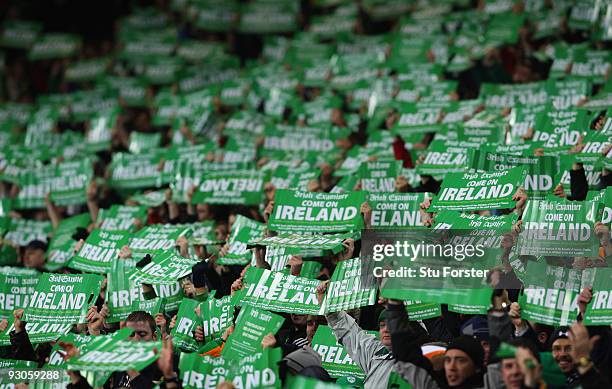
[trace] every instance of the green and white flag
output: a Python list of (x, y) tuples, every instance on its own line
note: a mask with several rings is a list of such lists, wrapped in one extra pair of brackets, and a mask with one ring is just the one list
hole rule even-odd
[(27, 322), (49, 322), (67, 324), (86, 323), (86, 315), (90, 306), (94, 304), (100, 292), (103, 276), (91, 274), (67, 274), (63, 275), (57, 274), (43, 273), (40, 278), (35, 291), (30, 298), (28, 305), (24, 313), (23, 320)]
[(278, 312), (318, 315), (320, 308), (317, 298), (316, 289), (320, 282), (319, 280), (293, 276), (284, 274), (280, 272), (275, 272), (265, 269), (250, 267), (247, 271), (245, 277), (245, 287), (242, 302), (260, 308)]
[(249, 304), (243, 306), (237, 318), (234, 331), (229, 337), (220, 355), (226, 359), (235, 361), (240, 358), (260, 352), (263, 349), (261, 344), (263, 337), (271, 333), (275, 334), (280, 328), (285, 320), (282, 316), (260, 309)]
[(323, 368), (329, 373), (332, 378), (349, 377), (356, 377), (360, 379), (364, 379), (365, 375), (362, 369), (354, 363), (342, 345), (338, 343), (330, 327), (323, 325), (319, 325), (312, 340), (312, 348), (321, 356)]
[(247, 247), (248, 244), (252, 244), (259, 239), (263, 238), (266, 226), (265, 224), (250, 219), (239, 214), (231, 227), (230, 236), (228, 242), (229, 248), (224, 256), (218, 260), (219, 264), (229, 265), (236, 264), (240, 264), (244, 265), (250, 261), (252, 257), (252, 252)]
[[(27, 322), (25, 329), (29, 339), (32, 344), (37, 344), (56, 341), (61, 336), (69, 332), (72, 328), (73, 324), (56, 323), (48, 322)], [(0, 333), (0, 346), (11, 346), (10, 333), (15, 330), (14, 323), (14, 319), (11, 318), (8, 320), (9, 324), (4, 332)]]
[(325, 295), (325, 298), (321, 306), (320, 314), (335, 312), (359, 308), (363, 306), (373, 305), (376, 301), (376, 288), (364, 288), (361, 283), (361, 258), (354, 258), (339, 262), (332, 276)]
[(211, 389), (226, 381), (232, 382), (234, 387), (241, 388), (280, 389), (282, 384), (278, 372), (278, 365), (283, 356), (280, 348), (268, 348), (261, 351), (239, 358), (230, 357), (226, 358), (222, 357), (200, 356), (195, 353), (190, 354), (182, 353), (178, 369), (181, 373), (182, 387), (186, 389)]
[(362, 230), (363, 225), (363, 219), (359, 211), (361, 204), (367, 199), (364, 191), (358, 191), (342, 193), (321, 193), (284, 190), (276, 190), (274, 209), (268, 222), (268, 228), (275, 231), (320, 232), (341, 232)]
[(471, 173), (450, 173), (446, 175), (439, 193), (433, 200), (428, 211), (433, 212), (444, 210), (470, 211), (479, 210), (514, 208), (516, 202), (511, 198), (524, 183), (526, 174), (525, 167), (520, 166), (505, 170), (493, 172)]
[(581, 291), (582, 271), (548, 265), (544, 262), (529, 261), (522, 280), (524, 285), (524, 292), (519, 298), (519, 303), (521, 307), (521, 317), (526, 320), (530, 320), (540, 323), (555, 326), (568, 326), (576, 320), (578, 312), (578, 297)]
[(65, 58), (73, 56), (80, 49), (81, 43), (81, 38), (77, 35), (58, 33), (48, 33), (39, 37), (30, 48), (28, 55), (28, 59), (32, 60), (36, 60), (60, 58)]
[(594, 233), (594, 226), (597, 217), (598, 203), (586, 201), (582, 202), (564, 201), (529, 200), (522, 217), (522, 230), (518, 237), (517, 248), (520, 255), (551, 256), (562, 256), (566, 257), (581, 256), (598, 256), (599, 242)]
[(234, 307), (231, 300), (231, 296), (229, 295), (220, 298), (215, 298), (211, 296), (207, 300), (200, 303), (200, 313), (204, 335), (206, 340), (211, 340), (223, 334), (223, 333), (228, 327), (232, 325)]
[(27, 307), (29, 299), (34, 292), (39, 279), (40, 273), (34, 269), (7, 267), (0, 267), (0, 319), (6, 319), (11, 317), (14, 310)]
[(96, 229), (90, 233), (86, 240), (80, 249), (70, 261), (68, 267), (85, 272), (92, 273), (99, 273), (104, 274), (109, 272), (113, 261), (118, 255), (120, 249), (128, 243), (129, 233), (121, 231), (109, 231), (100, 229)]
[(251, 171), (234, 171), (212, 172), (204, 176), (193, 196), (193, 203), (223, 204), (258, 205), (263, 201), (263, 186), (265, 182), (269, 181), (269, 174), (261, 171), (249, 170)]
[(558, 173), (558, 166), (557, 157), (552, 156), (532, 157), (497, 154), (479, 149), (471, 149), (469, 153), (469, 167), (481, 171), (496, 171), (508, 169), (518, 166), (527, 166), (527, 173), (523, 187), (530, 199), (544, 199), (553, 189), (554, 180)]
[(368, 202), (372, 209), (371, 224), (372, 229), (390, 229), (413, 228), (423, 227), (419, 210), (420, 204), (433, 195), (429, 193), (371, 193), (368, 198)]
[(155, 361), (159, 356), (159, 350), (161, 350), (161, 341), (147, 341), (135, 342), (128, 340), (119, 340), (115, 339), (114, 335), (102, 335), (94, 338), (86, 347), (83, 353), (76, 357), (71, 358), (67, 363), (67, 369), (71, 370), (84, 371), (104, 372), (133, 370), (140, 371)]
[(170, 334), (173, 340), (173, 346), (185, 352), (195, 352), (200, 346), (194, 337), (194, 333), (197, 326), (200, 325), (201, 319), (196, 312), (196, 309), (200, 303), (199, 301), (185, 298), (181, 303), (178, 310), (176, 321), (176, 323)]
[(586, 311), (583, 319), (584, 325), (608, 325), (612, 324), (612, 271), (608, 268), (596, 268), (594, 279), (592, 286), (593, 290), (593, 297), (591, 303), (587, 305)]
[(392, 161), (385, 161), (363, 162), (360, 167), (359, 172), (361, 179), (361, 189), (371, 193), (386, 192), (395, 192), (395, 180), (400, 175), (402, 162), (394, 160)]
[(140, 283), (160, 285), (172, 285), (179, 279), (191, 274), (193, 265), (199, 262), (197, 259), (185, 258), (171, 251), (167, 251), (154, 257), (152, 261), (141, 269), (137, 269), (129, 276), (133, 282)]
[(100, 210), (98, 217), (99, 228), (109, 231), (133, 231), (135, 228), (135, 223), (137, 219), (143, 224), (145, 223), (147, 208), (143, 206), (128, 206), (115, 204), (109, 208)]
[(171, 253), (171, 249), (175, 247), (177, 239), (182, 236), (189, 238), (191, 231), (189, 228), (168, 224), (158, 224), (154, 225), (149, 225), (142, 229), (132, 236), (129, 245), (132, 252), (132, 257), (138, 259), (142, 258), (147, 254), (154, 256)]

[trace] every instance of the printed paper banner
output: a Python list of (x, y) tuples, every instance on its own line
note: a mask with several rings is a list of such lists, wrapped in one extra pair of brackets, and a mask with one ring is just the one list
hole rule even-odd
[(45, 270), (54, 271), (66, 265), (66, 263), (72, 256), (74, 246), (77, 242), (72, 239), (72, 235), (76, 232), (78, 228), (87, 228), (91, 222), (91, 218), (89, 213), (84, 213), (82, 214), (73, 216), (61, 220), (57, 228), (53, 232), (53, 237), (51, 238), (47, 252), (47, 260), (45, 263)]
[(347, 353), (342, 345), (338, 343), (330, 327), (323, 325), (319, 325), (312, 340), (312, 348), (320, 354), (323, 368), (329, 373), (332, 378), (349, 377), (353, 376), (363, 380), (366, 376), (359, 366), (356, 365)]
[(165, 188), (164, 190), (152, 191), (132, 196), (132, 200), (141, 205), (147, 207), (155, 207), (159, 206), (164, 203), (165, 199)]
[(261, 342), (264, 337), (269, 334), (276, 334), (282, 325), (285, 319), (281, 316), (262, 310), (250, 305), (244, 305), (241, 310), (236, 320), (235, 330), (229, 337), (222, 351), (221, 356), (226, 359), (235, 361), (246, 356), (253, 355), (262, 350)]
[(192, 230), (192, 234), (188, 241), (193, 245), (209, 245), (222, 243), (225, 241), (217, 239), (216, 226), (215, 221), (211, 220), (205, 221), (186, 224), (181, 224), (177, 226), (188, 228)]
[(109, 180), (110, 185), (119, 189), (142, 189), (162, 186), (163, 182), (159, 169), (160, 156), (158, 153), (132, 154), (122, 153), (118, 152), (113, 154), (113, 158), (110, 166), (112, 174)]
[(371, 223), (372, 229), (394, 229), (423, 227), (419, 210), (420, 204), (433, 195), (429, 193), (371, 193), (368, 198), (368, 202), (372, 210)]
[(200, 356), (194, 353), (190, 354), (182, 353), (178, 369), (181, 373), (182, 387), (186, 389), (206, 389), (213, 388), (225, 381), (231, 381), (236, 388), (253, 388), (280, 389), (282, 385), (278, 372), (278, 365), (282, 357), (282, 350), (278, 348), (270, 348), (238, 359), (231, 357), (227, 358), (221, 357)]
[(99, 294), (103, 279), (101, 275), (86, 274), (61, 275), (57, 274), (43, 273), (40, 278), (35, 290), (24, 313), (23, 321), (28, 322), (48, 322), (65, 324), (86, 323), (86, 315), (90, 306), (94, 304)]
[(126, 260), (118, 258), (114, 258), (111, 263), (110, 270), (107, 275), (107, 285), (105, 299), (109, 312), (109, 316), (105, 319), (109, 323), (114, 323), (124, 320), (131, 313), (134, 303), (144, 300), (141, 285), (130, 281), (129, 274), (133, 267)]
[(441, 316), (441, 305), (434, 303), (428, 303), (420, 301), (410, 300), (405, 300), (404, 303), (409, 317), (411, 321), (419, 320), (423, 320)]
[(185, 258), (170, 251), (156, 255), (152, 261), (141, 269), (135, 269), (130, 278), (133, 282), (138, 283), (161, 285), (170, 285), (175, 284), (177, 280), (191, 274), (192, 268), (200, 260), (189, 258)]
[(69, 267), (83, 272), (104, 274), (109, 272), (112, 262), (117, 256), (121, 248), (128, 244), (129, 233), (120, 231), (108, 231), (100, 229), (96, 229), (90, 233), (80, 250), (76, 254), (69, 263)]
[(470, 211), (479, 210), (514, 208), (516, 202), (511, 198), (523, 184), (525, 180), (526, 171), (524, 167), (520, 166), (506, 170), (494, 172), (472, 173), (449, 173), (445, 178), (439, 193), (433, 200), (428, 212), (445, 210)]
[[(181, 302), (185, 298), (184, 294), (183, 289), (178, 281), (172, 284), (155, 284), (151, 285), (153, 288), (157, 296), (162, 299), (163, 305), (163, 311), (168, 312), (173, 312), (177, 311), (179, 307)], [(145, 304), (149, 304), (150, 300), (143, 300), (133, 303)]]
[(10, 267), (0, 267), (0, 319), (6, 319), (11, 318), (14, 310), (24, 308), (28, 305), (30, 297), (34, 292), (39, 279), (40, 273), (33, 269)]
[(25, 246), (30, 242), (34, 240), (39, 240), (46, 243), (48, 238), (48, 235), (51, 230), (51, 223), (48, 221), (40, 221), (28, 219), (13, 219), (10, 220), (10, 228), (4, 237), (5, 240), (10, 241), (19, 246)]
[(549, 148), (569, 146), (573, 146), (577, 144), (579, 140), (581, 132), (588, 127), (587, 112), (583, 110), (547, 110), (537, 115), (535, 129), (532, 139), (534, 143), (541, 144), (541, 147)]
[(201, 319), (196, 313), (195, 309), (199, 306), (199, 301), (188, 299), (184, 299), (181, 303), (177, 315), (176, 324), (171, 332), (174, 347), (175, 347), (185, 352), (194, 352), (199, 348), (199, 344), (194, 337), (194, 333), (197, 326), (200, 325)]
[(381, 293), (381, 297), (403, 300), (408, 300), (425, 301), (429, 303), (442, 304), (448, 304), (451, 311), (469, 314), (486, 314), (490, 306), (492, 289), (488, 288), (460, 289), (462, 288), (452, 289), (394, 289), (383, 286)]
[(241, 171), (213, 172), (205, 175), (194, 194), (193, 199), (194, 204), (204, 203), (209, 204), (225, 204), (258, 205), (263, 201), (263, 186), (265, 182), (269, 181), (269, 174), (259, 171), (251, 170), (253, 171)]
[(28, 56), (28, 60), (37, 60), (69, 57), (75, 54), (81, 46), (81, 40), (79, 36), (70, 34), (56, 33), (48, 33), (41, 36), (32, 46), (29, 51)]
[(70, 81), (77, 82), (88, 81), (93, 80), (103, 75), (110, 63), (110, 58), (94, 58), (96, 59), (84, 60), (76, 62), (69, 65), (64, 74), (65, 79)]
[(147, 254), (154, 256), (167, 252), (175, 247), (177, 239), (182, 236), (189, 238), (191, 231), (189, 228), (168, 224), (159, 224), (157, 225), (149, 225), (134, 234), (130, 241), (129, 246), (132, 251), (133, 258), (139, 259), (143, 257)]
[(247, 271), (245, 277), (245, 292), (242, 302), (259, 308), (266, 309), (271, 311), (315, 315), (319, 314), (320, 308), (316, 294), (316, 289), (320, 282), (319, 280), (303, 278), (272, 271), (265, 269), (250, 267)]
[(612, 270), (608, 268), (596, 268), (594, 279), (592, 286), (593, 290), (593, 297), (589, 305), (588, 303), (583, 322), (586, 325), (608, 325), (612, 324)]
[(365, 192), (361, 191), (342, 193), (321, 193), (284, 190), (276, 190), (274, 208), (268, 223), (268, 229), (275, 231), (292, 231), (321, 233), (326, 232), (341, 232), (362, 230), (363, 219), (359, 211), (361, 205), (365, 200)]
[[(83, 347), (89, 343), (94, 339), (94, 336), (77, 334), (75, 333), (69, 333), (62, 335), (59, 341), (73, 344), (79, 351), (83, 350)], [(46, 367), (65, 367), (66, 363), (63, 358), (66, 354), (66, 353), (57, 341), (52, 347)], [(125, 333), (126, 340), (131, 330), (124, 330), (120, 333)]]
[(205, 339), (210, 340), (218, 336), (222, 335), (227, 328), (232, 325), (234, 307), (231, 301), (231, 296), (228, 295), (218, 299), (211, 297), (200, 304), (200, 308), (202, 321), (202, 326), (205, 338)]
[[(270, 270), (275, 271), (284, 271), (288, 265), (288, 262), (291, 257), (295, 255), (300, 255), (300, 250), (295, 248), (288, 248), (280, 246), (271, 245), (266, 247), (265, 260), (270, 266)], [(254, 256), (251, 263), (252, 267), (256, 265), (255, 257)]]
[(3, 24), (3, 30), (0, 36), (0, 44), (4, 47), (8, 47), (26, 49), (30, 47), (36, 40), (43, 28), (42, 24), (38, 22), (17, 20), (5, 20)]
[(300, 252), (304, 250), (330, 250), (334, 253), (340, 252), (343, 248), (342, 243), (345, 239), (355, 237), (354, 233), (340, 234), (316, 235), (305, 235), (286, 233), (281, 233), (275, 236), (272, 236), (259, 239), (256, 244), (268, 246), (279, 246), (287, 248), (294, 248), (301, 249)]
[(243, 265), (249, 262), (252, 256), (252, 252), (246, 246), (263, 237), (266, 228), (266, 224), (255, 221), (239, 214), (231, 227), (231, 230), (228, 242), (229, 248), (227, 252), (223, 258), (219, 258), (218, 262), (219, 264), (228, 265), (238, 264)]
[(144, 224), (146, 217), (146, 207), (140, 206), (113, 205), (108, 209), (101, 209), (98, 216), (99, 228), (109, 231), (133, 231), (135, 227), (135, 220), (139, 220)]
[[(26, 330), (29, 339), (32, 344), (37, 344), (56, 341), (61, 336), (69, 332), (72, 328), (74, 324), (46, 323), (48, 322), (28, 322), (26, 325)], [(0, 334), (0, 346), (11, 346), (10, 333), (15, 330), (14, 321), (12, 318), (8, 320), (9, 324), (6, 330)]]
[(371, 193), (386, 192), (395, 192), (395, 180), (400, 174), (402, 162), (394, 160), (392, 161), (385, 161), (363, 162), (360, 167), (359, 172), (361, 179), (361, 189)]
[(534, 157), (516, 156), (492, 153), (478, 149), (472, 149), (469, 153), (469, 166), (474, 169), (484, 171), (495, 171), (509, 169), (516, 166), (527, 166), (527, 173), (523, 187), (530, 199), (544, 199), (548, 193), (552, 191), (555, 178), (558, 173), (558, 167), (557, 158), (553, 156)]
[(364, 288), (361, 284), (361, 258), (354, 258), (339, 262), (332, 276), (326, 292), (325, 298), (321, 306), (320, 314), (335, 312), (359, 308), (363, 306), (373, 305), (376, 301), (376, 288)]
[(473, 214), (461, 213), (454, 211), (440, 211), (434, 218), (434, 231), (450, 230), (447, 236), (447, 243), (455, 245), (472, 245), (476, 247), (480, 245), (486, 248), (500, 248), (504, 239), (504, 235), (511, 232), (514, 224), (518, 221), (518, 215), (513, 214), (494, 216), (488, 216)]
[(416, 166), (416, 172), (421, 175), (430, 175), (436, 177), (444, 177), (448, 173), (458, 173), (464, 171), (467, 160), (467, 153), (468, 147), (478, 147), (478, 143), (463, 142), (452, 140), (444, 140), (434, 139), (427, 148), (424, 161)]
[[(139, 371), (143, 369), (155, 361), (159, 356), (161, 345), (161, 341), (147, 341), (135, 342), (127, 340), (115, 340), (112, 335), (102, 335), (94, 338), (86, 347), (84, 353), (69, 360), (67, 364), (67, 369), (72, 370), (101, 372), (134, 370)], [(153, 350), (158, 349), (157, 353)]]
[(578, 307), (577, 301), (581, 288), (582, 275), (580, 270), (570, 269), (548, 265), (544, 262), (529, 261), (523, 278), (524, 292), (519, 298), (519, 303), (521, 307), (521, 317), (526, 320), (530, 320), (540, 323), (555, 326), (569, 326), (577, 319)]
[(522, 219), (522, 229), (517, 242), (517, 250), (521, 255), (550, 256), (598, 256), (599, 243), (594, 233), (594, 225), (596, 221), (598, 206), (598, 202), (588, 202), (528, 200)]

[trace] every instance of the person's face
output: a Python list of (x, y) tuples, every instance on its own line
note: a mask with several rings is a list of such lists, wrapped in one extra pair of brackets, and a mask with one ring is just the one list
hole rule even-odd
[(314, 334), (315, 334), (318, 327), (318, 323), (317, 322), (313, 316), (308, 316), (308, 318), (306, 324), (306, 331), (309, 342), (313, 340)]
[(381, 321), (379, 324), (380, 328), (379, 333), (381, 342), (382, 342), (385, 347), (390, 348), (391, 346), (391, 338), (389, 330), (387, 329), (387, 325), (385, 321)]
[(220, 225), (215, 228), (215, 238), (220, 241), (225, 241), (227, 236), (227, 229), (225, 225)]
[(40, 268), (44, 265), (45, 259), (44, 257), (45, 253), (42, 249), (26, 249), (24, 255), (24, 267), (29, 268), (35, 269)]
[(156, 336), (147, 322), (141, 321), (127, 321), (124, 326), (131, 329), (134, 331), (128, 339), (131, 341), (150, 341), (155, 340)]
[(511, 358), (502, 360), (501, 365), (502, 378), (506, 388), (509, 389), (520, 389), (522, 385), (523, 375), (517, 362), (515, 358)]
[(565, 373), (569, 372), (573, 369), (574, 365), (570, 354), (571, 350), (571, 344), (569, 339), (560, 338), (554, 341), (552, 345), (552, 355), (561, 370)]
[(299, 314), (291, 314), (291, 318), (292, 322), (295, 326), (305, 326), (307, 322), (307, 315)]
[(489, 342), (485, 340), (481, 340), (480, 343), (484, 351), (484, 360), (483, 364), (486, 366), (488, 363), (489, 354), (490, 348)]
[(537, 338), (540, 343), (544, 345), (545, 344), (548, 342), (548, 333), (545, 331), (541, 331), (537, 333)]
[(471, 358), (463, 351), (455, 349), (451, 349), (446, 352), (444, 362), (445, 375), (449, 386), (451, 387), (460, 385), (475, 374), (476, 370), (475, 366)]
[(206, 204), (197, 204), (196, 207), (196, 211), (198, 220), (200, 221), (204, 220), (211, 219), (210, 207)]

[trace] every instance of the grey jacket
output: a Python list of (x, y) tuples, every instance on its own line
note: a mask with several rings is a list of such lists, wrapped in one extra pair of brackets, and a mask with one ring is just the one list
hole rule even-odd
[(345, 312), (330, 313), (325, 316), (338, 342), (343, 345), (347, 353), (351, 358), (365, 373), (364, 389), (373, 389), (386, 387), (389, 377), (395, 363), (395, 360), (392, 355), (380, 341), (375, 336), (368, 333), (360, 328), (352, 317)]

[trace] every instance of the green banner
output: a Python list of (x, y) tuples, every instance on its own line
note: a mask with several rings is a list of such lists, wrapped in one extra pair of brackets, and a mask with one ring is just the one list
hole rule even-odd
[(92, 273), (99, 273), (104, 274), (109, 272), (112, 262), (117, 256), (121, 248), (128, 243), (129, 233), (120, 231), (108, 231), (100, 229), (96, 229), (90, 233), (86, 240), (80, 249), (70, 261), (68, 267), (85, 272)]
[(597, 217), (598, 203), (586, 201), (582, 202), (564, 201), (529, 200), (522, 217), (522, 230), (517, 241), (517, 250), (521, 255), (550, 256), (598, 256), (599, 243), (594, 233), (594, 226)]
[(234, 171), (212, 172), (205, 175), (194, 193), (193, 200), (194, 204), (204, 203), (209, 204), (229, 204), (252, 205), (259, 205), (263, 200), (263, 186), (265, 182), (269, 181), (269, 174), (261, 171)]
[(53, 232), (53, 236), (49, 243), (49, 247), (47, 251), (47, 260), (44, 268), (50, 271), (54, 271), (64, 266), (68, 260), (72, 257), (74, 247), (77, 242), (71, 238), (78, 228), (87, 228), (91, 222), (91, 218), (89, 213), (84, 213), (82, 214), (73, 216), (61, 220), (58, 226)]
[(228, 295), (221, 298), (210, 297), (205, 301), (200, 304), (200, 315), (202, 319), (202, 326), (205, 338), (205, 339), (210, 340), (223, 334), (223, 333), (228, 327), (232, 325), (234, 307), (231, 301), (231, 296)]
[(445, 178), (439, 193), (433, 200), (428, 211), (435, 212), (443, 210), (472, 211), (476, 210), (503, 209), (514, 208), (515, 202), (511, 198), (523, 184), (525, 180), (526, 172), (524, 167), (520, 166), (505, 170), (494, 172), (472, 173), (449, 173)]
[(237, 215), (235, 220), (231, 227), (231, 231), (228, 241), (229, 248), (224, 256), (218, 260), (218, 264), (225, 265), (239, 264), (242, 265), (246, 264), (252, 259), (252, 252), (247, 248), (247, 244), (251, 244), (259, 239), (263, 238), (266, 227), (266, 224), (258, 222), (241, 215)]
[(161, 285), (172, 285), (179, 279), (191, 274), (192, 268), (200, 260), (189, 258), (185, 258), (170, 251), (168, 251), (160, 255), (156, 255), (152, 261), (141, 269), (135, 269), (130, 278), (133, 282), (138, 283)]
[(107, 284), (105, 300), (109, 311), (109, 316), (105, 319), (109, 323), (113, 323), (125, 320), (132, 311), (133, 304), (144, 300), (141, 285), (130, 281), (129, 276), (129, 272), (133, 267), (125, 259), (116, 258), (112, 260), (110, 270), (107, 275)]
[(176, 317), (176, 323), (170, 334), (173, 340), (173, 346), (185, 352), (194, 352), (200, 347), (194, 336), (195, 329), (200, 324), (201, 318), (196, 314), (196, 309), (199, 305), (199, 301), (188, 299), (184, 299), (181, 303)]
[(444, 140), (434, 139), (427, 148), (424, 160), (416, 166), (416, 172), (421, 175), (431, 175), (437, 177), (443, 177), (449, 173), (458, 173), (464, 171), (467, 160), (468, 147), (478, 147), (479, 143), (474, 143), (452, 140)]
[(48, 235), (51, 230), (51, 223), (48, 221), (42, 221), (18, 218), (19, 219), (14, 218), (10, 220), (10, 227), (7, 233), (5, 234), (4, 239), (11, 242), (19, 246), (25, 246), (30, 242), (34, 240), (39, 240), (45, 242), (48, 240)]
[(320, 314), (348, 310), (362, 307), (363, 306), (373, 305), (376, 301), (376, 288), (364, 288), (361, 284), (361, 258), (354, 258), (339, 262), (335, 269), (328, 286), (324, 301), (321, 306)]
[(280, 233), (279, 235), (267, 237), (259, 239), (256, 243), (262, 245), (269, 246), (273, 245), (288, 248), (295, 248), (303, 250), (330, 250), (334, 253), (340, 252), (343, 248), (342, 244), (345, 239), (355, 237), (353, 233), (339, 234), (317, 235), (303, 235), (287, 233)]
[(159, 224), (155, 225), (149, 225), (134, 234), (130, 241), (129, 246), (132, 251), (132, 256), (138, 260), (148, 254), (156, 256), (167, 252), (175, 247), (177, 239), (182, 236), (189, 238), (191, 231), (189, 228), (168, 224)]
[(144, 341), (136, 342), (128, 340), (118, 340), (112, 335), (101, 335), (96, 337), (88, 344), (82, 354), (69, 360), (66, 367), (70, 370), (102, 372), (134, 370), (139, 371), (143, 369), (155, 361), (159, 356), (159, 351), (162, 349), (160, 341)]
[(99, 228), (109, 231), (133, 231), (135, 227), (135, 221), (139, 219), (143, 224), (146, 219), (146, 207), (138, 206), (113, 205), (107, 209), (100, 209), (98, 217)]
[(423, 227), (419, 210), (420, 204), (433, 195), (429, 193), (371, 193), (368, 198), (368, 202), (372, 209), (371, 224), (372, 229), (397, 229), (406, 228)]
[(404, 300), (413, 300), (427, 302), (431, 304), (448, 304), (449, 311), (468, 314), (486, 314), (490, 306), (492, 289), (488, 288), (484, 288), (464, 289), (460, 288), (452, 289), (394, 289), (384, 286), (381, 290), (381, 296), (383, 297)]
[(581, 271), (548, 265), (544, 262), (529, 261), (523, 276), (524, 292), (519, 298), (519, 303), (521, 307), (521, 315), (523, 319), (554, 326), (568, 326), (576, 320), (578, 312), (578, 305), (577, 301), (581, 288)]
[(558, 167), (557, 158), (553, 156), (533, 157), (507, 155), (488, 152), (480, 149), (471, 149), (469, 153), (469, 167), (481, 171), (496, 171), (508, 169), (518, 166), (527, 166), (527, 173), (523, 187), (530, 199), (544, 199), (553, 189), (554, 180), (558, 173)]
[(371, 193), (386, 192), (395, 192), (395, 180), (400, 175), (402, 162), (394, 160), (392, 161), (384, 161), (364, 162), (360, 165), (359, 174), (361, 178), (361, 189)]
[(261, 343), (264, 337), (270, 333), (275, 334), (281, 327), (285, 319), (281, 316), (257, 308), (251, 305), (245, 305), (242, 308), (236, 320), (235, 330), (229, 337), (221, 354), (223, 358), (234, 361), (245, 356), (254, 355), (262, 349)]
[(245, 277), (245, 291), (242, 302), (260, 308), (278, 312), (282, 312), (315, 315), (319, 314), (320, 308), (316, 294), (316, 289), (320, 282), (319, 280), (310, 279), (288, 275), (279, 272), (275, 272), (265, 269), (250, 267), (247, 271)]
[[(50, 323), (46, 322), (27, 322), (25, 329), (32, 344), (37, 344), (56, 341), (61, 336), (69, 332), (72, 328), (73, 324)], [(9, 324), (5, 331), (0, 334), (0, 346), (11, 346), (10, 333), (15, 330), (14, 321), (12, 318), (8, 320)]]
[(28, 305), (30, 297), (34, 292), (39, 279), (40, 273), (33, 269), (9, 267), (0, 267), (0, 319), (6, 319), (11, 318), (14, 310), (24, 308)]
[(102, 276), (91, 274), (80, 274), (64, 275), (43, 273), (40, 278), (35, 290), (24, 313), (24, 322), (49, 322), (67, 324), (86, 323), (86, 315), (90, 306), (94, 304), (99, 294), (103, 278)]
[(587, 308), (584, 317), (583, 323), (586, 325), (612, 325), (612, 270), (608, 268), (596, 268), (594, 279), (592, 286), (593, 290), (593, 297), (591, 303), (587, 305)]
[(235, 388), (280, 389), (282, 384), (278, 373), (278, 365), (282, 357), (282, 352), (280, 348), (269, 348), (238, 359), (232, 358), (201, 356), (194, 353), (190, 354), (182, 353), (178, 369), (181, 373), (182, 387), (186, 389), (207, 389), (214, 388), (226, 381), (232, 382)]
[(321, 193), (284, 190), (276, 190), (274, 209), (270, 217), (268, 224), (269, 229), (276, 231), (320, 232), (340, 232), (361, 230), (363, 226), (363, 219), (359, 211), (361, 205), (365, 200), (365, 192), (360, 191), (341, 193)]
[(364, 379), (366, 374), (354, 363), (342, 345), (338, 343), (330, 327), (323, 325), (319, 325), (312, 340), (312, 347), (321, 356), (323, 368), (334, 378), (347, 377), (356, 377), (360, 379)]

